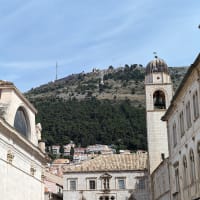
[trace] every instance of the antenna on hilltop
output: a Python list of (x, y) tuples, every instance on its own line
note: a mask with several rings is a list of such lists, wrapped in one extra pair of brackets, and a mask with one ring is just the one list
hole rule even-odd
[(58, 73), (58, 65), (56, 61), (56, 75), (55, 80), (57, 80), (58, 76), (57, 71)]
[(155, 58), (158, 58), (157, 53), (158, 52), (153, 52)]

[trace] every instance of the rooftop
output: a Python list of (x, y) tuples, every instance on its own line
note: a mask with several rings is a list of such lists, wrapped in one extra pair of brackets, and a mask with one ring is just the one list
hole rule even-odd
[(69, 160), (67, 159), (57, 159), (53, 161), (53, 164), (68, 164), (69, 162)]
[(88, 172), (93, 171), (91, 172), (108, 171), (124, 171), (139, 170), (143, 170), (147, 169), (147, 152), (141, 151), (136, 153), (130, 154), (121, 154), (105, 155), (101, 155), (91, 160), (87, 161), (84, 162), (78, 165), (68, 166), (64, 168), (64, 172), (66, 173), (77, 172)]
[(162, 118), (163, 121), (167, 121), (171, 113), (172, 111), (173, 113), (173, 108), (176, 107), (176, 100), (181, 92), (184, 88), (188, 79), (190, 78), (190, 76), (195, 69), (198, 68), (198, 67), (200, 63), (200, 52), (194, 62), (189, 68), (181, 83), (175, 93), (171, 101), (170, 105), (165, 114)]

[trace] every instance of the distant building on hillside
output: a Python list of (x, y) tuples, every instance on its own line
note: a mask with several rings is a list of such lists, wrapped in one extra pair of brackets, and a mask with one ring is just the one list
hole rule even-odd
[(52, 145), (51, 148), (52, 154), (55, 155), (60, 155), (60, 145)]
[(70, 154), (71, 148), (75, 148), (75, 145), (72, 140), (70, 143), (63, 146), (64, 148), (64, 156), (69, 156)]
[(149, 196), (147, 184), (148, 177), (147, 174), (147, 152), (138, 152), (138, 153), (126, 155), (115, 154), (111, 155), (100, 155), (93, 159), (88, 161), (86, 161), (79, 165), (71, 166), (66, 166), (64, 176), (63, 199), (66, 200), (70, 199), (99, 200), (125, 200), (123, 199), (132, 200), (149, 200)]
[(97, 153), (104, 154), (113, 154), (113, 148), (112, 150), (109, 146), (108, 148), (108, 145), (96, 144), (94, 145), (89, 145), (86, 150), (87, 153), (92, 153), (99, 154)]
[(80, 162), (88, 159), (88, 154), (86, 154), (86, 148), (78, 147), (73, 149), (75, 150), (74, 151), (73, 162)]

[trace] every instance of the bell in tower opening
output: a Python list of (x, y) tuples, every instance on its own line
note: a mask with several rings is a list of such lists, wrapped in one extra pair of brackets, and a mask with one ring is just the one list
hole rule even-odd
[(153, 95), (154, 109), (166, 109), (165, 95), (164, 92), (163, 92), (159, 90), (157, 91), (155, 91)]

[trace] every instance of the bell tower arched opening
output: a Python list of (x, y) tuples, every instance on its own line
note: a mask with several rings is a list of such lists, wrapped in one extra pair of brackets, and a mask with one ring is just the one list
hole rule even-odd
[(154, 109), (166, 109), (166, 100), (164, 92), (160, 90), (156, 90), (158, 91), (155, 91), (153, 95), (153, 99)]

